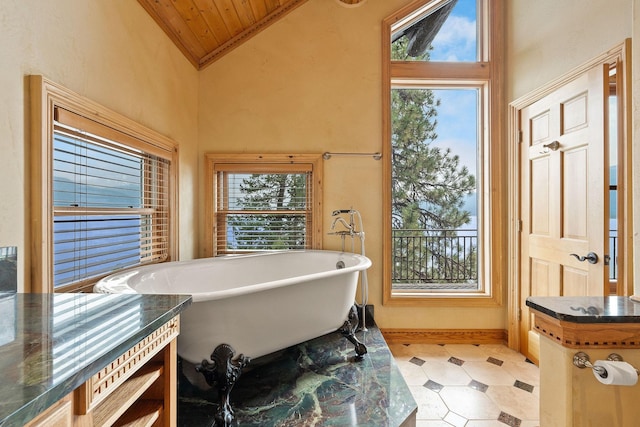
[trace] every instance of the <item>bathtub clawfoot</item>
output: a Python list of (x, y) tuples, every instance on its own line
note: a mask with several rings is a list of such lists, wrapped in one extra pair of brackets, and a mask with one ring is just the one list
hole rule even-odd
[(218, 345), (210, 356), (212, 363), (204, 359), (201, 364), (196, 366), (196, 370), (203, 374), (208, 385), (217, 389), (220, 401), (218, 409), (214, 416), (215, 420), (215, 426), (223, 427), (230, 427), (234, 419), (234, 415), (233, 410), (229, 402), (229, 397), (231, 390), (240, 376), (242, 369), (250, 362), (250, 358), (245, 357), (242, 353), (234, 360), (235, 351), (230, 345), (224, 344)]
[(348, 318), (341, 327), (338, 331), (352, 343), (354, 344), (356, 353), (357, 354), (356, 359), (362, 359), (363, 355), (367, 353), (367, 349), (365, 345), (356, 338), (355, 333), (358, 326), (358, 318), (357, 309), (355, 305), (353, 305), (349, 312)]

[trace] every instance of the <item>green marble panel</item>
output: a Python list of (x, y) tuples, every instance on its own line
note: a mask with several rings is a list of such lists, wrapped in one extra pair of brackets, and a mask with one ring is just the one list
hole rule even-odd
[[(234, 409), (238, 426), (297, 426), (304, 425), (327, 426), (400, 426), (416, 412), (417, 406), (378, 328), (372, 325), (367, 332), (358, 332), (357, 337), (368, 347), (368, 352), (362, 360), (356, 360), (353, 345), (338, 333), (329, 334), (286, 349), (276, 354), (254, 360), (239, 379), (231, 393), (231, 402)], [(186, 376), (179, 376), (179, 396), (178, 425), (186, 427), (211, 425), (217, 402), (215, 390), (206, 390), (193, 386)], [(193, 369), (192, 365), (183, 362), (182, 369)]]

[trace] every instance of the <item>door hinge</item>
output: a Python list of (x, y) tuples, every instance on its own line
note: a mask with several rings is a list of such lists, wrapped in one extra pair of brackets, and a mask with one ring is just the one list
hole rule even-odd
[(519, 130), (518, 133), (518, 143), (522, 143), (523, 139), (523, 134), (522, 130)]
[(519, 323), (522, 319), (522, 310), (520, 307), (518, 310), (518, 315), (517, 315)]
[(522, 229), (523, 225), (522, 220), (517, 220), (517, 222), (516, 227), (518, 232), (522, 232)]

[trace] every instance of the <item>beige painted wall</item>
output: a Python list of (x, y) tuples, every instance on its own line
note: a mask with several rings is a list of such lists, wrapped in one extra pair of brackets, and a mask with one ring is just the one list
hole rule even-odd
[(534, 0), (507, 0), (507, 7), (507, 97), (510, 102), (543, 85), (561, 76), (576, 67), (601, 54), (632, 36), (632, 5), (634, 0)]
[[(381, 104), (381, 21), (402, 6), (409, 4), (409, 0), (369, 0), (358, 8), (343, 8), (336, 1), (310, 0), (277, 23), (201, 72), (200, 81), (199, 120), (200, 162), (205, 152), (377, 152), (382, 150)], [(324, 248), (340, 249), (340, 238), (325, 235), (331, 225), (331, 210), (354, 207), (362, 213), (366, 235), (366, 253), (374, 263), (368, 274), (370, 287), (370, 302), (374, 304), (376, 319), (380, 326), (387, 328), (488, 328), (505, 329), (506, 310), (502, 307), (486, 309), (452, 308), (389, 307), (382, 305), (382, 163), (369, 157), (357, 158), (335, 157), (325, 162), (324, 201)], [(202, 227), (204, 205), (200, 207)]]
[(152, 20), (137, 2), (130, 0), (58, 0), (54, 1), (30, 0), (0, 0), (0, 90), (2, 94), (0, 107), (0, 246), (18, 246), (19, 268), (19, 290), (29, 288), (29, 229), (28, 96), (25, 75), (40, 74), (84, 96), (172, 138), (180, 144), (180, 252), (182, 258), (193, 258), (196, 251), (195, 197), (197, 189), (197, 72)]

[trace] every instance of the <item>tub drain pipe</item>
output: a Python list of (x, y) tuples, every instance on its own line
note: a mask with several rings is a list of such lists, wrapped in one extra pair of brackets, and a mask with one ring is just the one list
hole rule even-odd
[[(362, 302), (361, 311), (361, 324), (360, 331), (367, 331), (366, 322), (366, 305), (368, 301), (368, 286), (367, 269), (363, 269), (361, 277), (361, 298)], [(358, 214), (360, 225), (361, 254), (366, 257), (365, 250), (365, 234), (362, 225), (362, 220), (359, 213)]]

